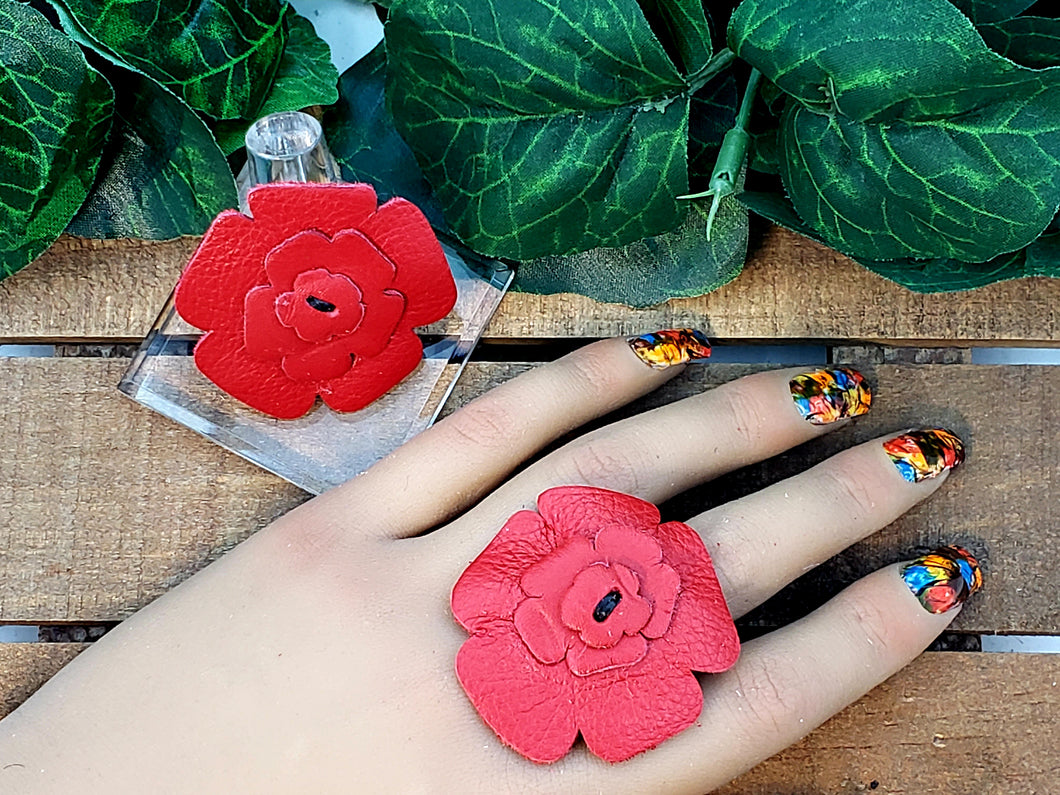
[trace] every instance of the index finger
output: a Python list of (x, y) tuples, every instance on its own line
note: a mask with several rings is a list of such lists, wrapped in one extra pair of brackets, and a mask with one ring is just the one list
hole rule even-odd
[[(614, 338), (597, 341), (555, 361), (529, 371), (487, 392), (412, 440), (360, 476), (317, 499), (338, 513), (354, 505), (365, 527), (374, 534), (395, 537), (417, 535), (473, 504), (527, 459), (568, 432), (650, 392), (678, 374), (687, 362), (708, 357), (711, 346), (702, 332), (688, 329), (671, 329), (626, 339)], [(406, 499), (394, 500), (395, 492), (407, 495)]]

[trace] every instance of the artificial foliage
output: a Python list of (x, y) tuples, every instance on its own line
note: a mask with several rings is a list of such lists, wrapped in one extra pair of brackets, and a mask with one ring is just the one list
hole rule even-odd
[(203, 232), (218, 212), (236, 205), (233, 162), (225, 157), (237, 148), (248, 125), (264, 113), (336, 102), (338, 77), (327, 46), (314, 35), (310, 24), (280, 0), (211, 0), (171, 3), (160, 0), (32, 0), (0, 0), (0, 229), (0, 278), (15, 273), (39, 255), (64, 230), (87, 237), (140, 237), (159, 240)]
[(917, 291), (961, 290), (1022, 276), (1060, 276), (1060, 20), (1053, 2), (1021, 0), (470, 0), (390, 0), (377, 4), (386, 21), (385, 42), (339, 78), (311, 25), (278, 0), (206, 0), (172, 5), (156, 0), (0, 0), (0, 139), (8, 152), (0, 187), (0, 278), (36, 257), (65, 228), (82, 236), (163, 238), (202, 232), (214, 214), (236, 202), (231, 173), (247, 124), (264, 113), (322, 104), (325, 132), (347, 180), (372, 181), (381, 196), (403, 195), (417, 203), (439, 232), (478, 254), (517, 262), (517, 290), (570, 291), (638, 306), (708, 291), (737, 276), (747, 255), (748, 210), (833, 247), (875, 272)]

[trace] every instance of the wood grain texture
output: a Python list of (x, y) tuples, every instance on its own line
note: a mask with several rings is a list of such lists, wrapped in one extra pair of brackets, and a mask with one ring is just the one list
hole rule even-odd
[(0, 621), (87, 621), (124, 618), (277, 516), (307, 497), (300, 490), (121, 395), (115, 387), (129, 360), (81, 359), (0, 359), (0, 433), (4, 439), (0, 456), (0, 616)]
[[(1060, 752), (1054, 737), (1060, 715), (1060, 655), (989, 654), (944, 652), (928, 653), (786, 751), (766, 761), (717, 792), (717, 795), (836, 795), (867, 792), (897, 795), (1041, 795), (1054, 792)], [(0, 717), (10, 712), (83, 648), (81, 644), (1, 644), (0, 649)]]
[(88, 644), (70, 643), (0, 643), (0, 717), (7, 715), (27, 699), (42, 685), (85, 648)]
[[(0, 359), (0, 565), (0, 622), (92, 622), (122, 619), (306, 497), (299, 490), (124, 397), (114, 387), (128, 362), (102, 359)], [(951, 426), (969, 442), (969, 460), (938, 494), (894, 524), (811, 573), (746, 619), (748, 626), (771, 627), (808, 611), (846, 584), (877, 567), (943, 543), (962, 542), (982, 559), (988, 584), (959, 617), (957, 627), (968, 632), (1060, 633), (1060, 617), (1055, 608), (1060, 576), (1055, 550), (1060, 542), (1060, 518), (1055, 509), (1060, 466), (1056, 450), (1060, 421), (1055, 396), (1060, 393), (1060, 368), (1033, 367), (879, 365), (862, 368), (877, 389), (872, 412), (851, 425), (788, 454), (726, 476), (663, 506), (668, 516), (679, 519), (792, 474), (850, 444), (910, 426)], [(626, 410), (625, 414), (694, 393), (761, 367), (709, 364), (694, 367), (654, 395)], [(455, 391), (452, 405), (458, 405), (529, 367), (523, 364), (472, 363)]]
[[(705, 297), (675, 300), (647, 310), (600, 304), (575, 295), (538, 296), (514, 294), (507, 297), (486, 332), (489, 339), (600, 337), (687, 326), (704, 328), (712, 337), (756, 341), (805, 339), (882, 341), (897, 344), (931, 345), (944, 341), (1060, 346), (1060, 279), (1027, 279), (997, 284), (966, 293), (918, 295), (878, 277), (831, 250), (778, 227), (770, 227), (755, 244), (744, 273), (732, 283)], [(161, 243), (128, 240), (102, 241), (63, 237), (31, 267), (0, 283), (0, 342), (103, 340), (137, 340), (143, 337), (167, 298), (182, 267), (198, 243), (196, 237)]]
[(839, 795), (862, 793), (877, 795), (1041, 795), (1057, 792), (1060, 746), (1056, 742), (1056, 728), (1060, 719), (1060, 655), (993, 654), (944, 652), (927, 654), (789, 749), (763, 763), (715, 793), (719, 795)]

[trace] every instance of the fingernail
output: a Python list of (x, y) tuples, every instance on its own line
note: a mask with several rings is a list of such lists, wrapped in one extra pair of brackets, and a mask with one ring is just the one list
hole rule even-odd
[(925, 609), (934, 614), (944, 613), (963, 603), (966, 599), (981, 588), (983, 580), (979, 563), (969, 551), (959, 546), (944, 546), (901, 567), (901, 575), (906, 584)]
[(964, 444), (956, 435), (946, 429), (932, 429), (910, 431), (884, 443), (883, 447), (905, 481), (914, 483), (937, 476), (960, 465), (964, 459)]
[(860, 373), (844, 368), (818, 370), (796, 376), (790, 380), (789, 386), (792, 397), (801, 415), (812, 424), (821, 425), (864, 414), (869, 410), (872, 398), (871, 390)]
[(627, 341), (634, 353), (644, 362), (654, 369), (662, 369), (696, 360), (708, 358), (711, 353), (711, 344), (704, 333), (694, 329), (669, 329), (635, 337), (631, 337)]

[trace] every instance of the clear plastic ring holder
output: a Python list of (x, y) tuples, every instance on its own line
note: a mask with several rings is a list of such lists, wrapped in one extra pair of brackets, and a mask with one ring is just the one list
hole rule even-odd
[[(442, 244), (457, 288), (456, 306), (444, 320), (418, 330), (424, 347), (424, 358), (414, 372), (378, 400), (358, 412), (344, 413), (333, 411), (319, 400), (309, 414), (294, 420), (275, 419), (252, 409), (223, 392), (197, 370), (192, 351), (202, 332), (186, 323), (175, 310), (172, 293), (118, 386), (126, 395), (315, 495), (360, 473), (428, 426), (438, 417), (471, 353), (510, 284), (514, 272), (505, 264), (461, 252), (443, 240)], [(319, 123), (307, 114), (288, 112), (265, 117), (250, 127), (246, 139), (248, 160), (237, 180), (242, 211), (246, 212), (246, 196), (252, 186), (277, 181), (334, 182), (340, 172), (325, 143)]]

